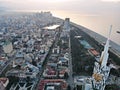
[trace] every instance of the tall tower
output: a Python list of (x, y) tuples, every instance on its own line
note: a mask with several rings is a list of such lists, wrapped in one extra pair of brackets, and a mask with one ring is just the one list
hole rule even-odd
[(110, 35), (111, 33), (112, 27), (111, 25), (108, 38), (104, 47), (104, 50), (103, 50), (99, 61), (97, 62), (95, 62), (95, 64), (92, 79), (93, 77), (92, 82), (92, 84), (93, 90), (104, 90), (105, 89), (106, 81), (108, 77), (110, 72), (110, 68), (108, 64), (107, 64), (109, 53), (108, 54), (109, 46)]
[(66, 31), (69, 31), (70, 29), (70, 18), (65, 18), (63, 29)]
[(63, 29), (62, 36), (67, 37), (69, 37), (70, 29), (70, 18), (65, 18), (64, 25), (63, 24)]

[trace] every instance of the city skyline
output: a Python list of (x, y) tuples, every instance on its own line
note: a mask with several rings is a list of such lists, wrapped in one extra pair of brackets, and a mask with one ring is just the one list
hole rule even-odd
[[(115, 1), (111, 0), (92, 0), (88, 4), (88, 0), (64, 0), (53, 0), (51, 1), (47, 0), (43, 1), (35, 0), (36, 1), (30, 0), (21, 1), (9, 0), (0, 0), (0, 62), (0, 87), (4, 90), (21, 90), (21, 89), (25, 90), (29, 89), (34, 90), (49, 90), (47, 89), (56, 90), (89, 90), (107, 90), (109, 89), (114, 90), (118, 90), (120, 85), (120, 44), (119, 35), (116, 30), (120, 29), (119, 13), (120, 5), (119, 0)], [(109, 34), (107, 33), (109, 25), (112, 25), (110, 30)], [(105, 44), (106, 36), (109, 36)], [(103, 34), (101, 36), (99, 32)]]
[[(115, 13), (120, 13), (119, 11), (120, 9), (120, 0), (90, 0), (92, 1), (84, 0), (43, 0), (45, 1), (39, 0), (19, 0), (21, 1), (15, 0), (0, 0), (0, 6), (4, 11), (4, 9), (7, 10), (60, 10), (69, 11), (80, 12), (81, 14), (85, 13), (86, 14), (100, 14)], [(67, 3), (69, 4), (66, 4)]]
[(118, 38), (120, 35), (116, 33), (117, 29), (118, 31), (120, 27), (118, 17), (119, 19), (120, 11), (120, 0), (93, 0), (87, 1), (89, 0), (43, 0), (18, 0), (0, 0), (0, 11), (5, 11), (29, 12), (36, 12), (45, 11), (49, 11), (54, 15), (52, 16), (58, 17), (63, 19), (67, 17), (71, 18), (71, 21), (83, 26), (84, 26), (106, 37), (107, 36), (107, 32), (108, 28), (112, 23), (113, 27), (113, 32), (111, 36), (112, 37), (112, 41), (115, 41), (118, 45), (120, 42), (120, 41)]

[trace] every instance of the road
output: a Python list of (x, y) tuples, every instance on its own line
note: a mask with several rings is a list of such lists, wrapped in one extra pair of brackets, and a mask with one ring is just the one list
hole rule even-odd
[(71, 45), (70, 36), (69, 38), (69, 66), (68, 64), (69, 68), (68, 66), (69, 72), (69, 77), (67, 81), (71, 87), (71, 90), (75, 89), (74, 88), (74, 83), (73, 72), (72, 63), (71, 50)]
[[(101, 44), (102, 44), (107, 41), (105, 40), (108, 39), (103, 36), (99, 34), (84, 27), (73, 23), (71, 24), (80, 29), (91, 37), (95, 39), (95, 40)], [(112, 41), (110, 41), (110, 45), (111, 45), (110, 51), (120, 58), (120, 45), (117, 44)]]
[(35, 90), (38, 90), (39, 88), (39, 84), (42, 79), (44, 79), (43, 76), (44, 69), (46, 68), (46, 65), (52, 52), (52, 50), (55, 45), (55, 44), (58, 40), (60, 36), (60, 32), (56, 32), (56, 35), (54, 37), (54, 41), (49, 49), (49, 50), (45, 58), (44, 59), (44, 63), (42, 69), (38, 75), (38, 81), (36, 83)]

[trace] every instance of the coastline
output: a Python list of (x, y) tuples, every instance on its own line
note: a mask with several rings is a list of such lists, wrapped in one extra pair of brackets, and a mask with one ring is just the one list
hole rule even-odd
[[(107, 38), (95, 32), (80, 25), (76, 24), (72, 22), (71, 23), (72, 25), (77, 27), (86, 33), (91, 37), (93, 38), (102, 45), (102, 44), (106, 42)], [(120, 45), (119, 45), (112, 41), (110, 41), (111, 48), (109, 50), (120, 58)]]

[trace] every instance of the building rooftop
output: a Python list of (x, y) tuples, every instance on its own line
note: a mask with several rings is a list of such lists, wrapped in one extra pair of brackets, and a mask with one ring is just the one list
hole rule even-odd
[(59, 79), (44, 79), (46, 80), (41, 80), (39, 85), (39, 89), (37, 90), (44, 90), (45, 85), (49, 83), (56, 84), (54, 83), (59, 83), (61, 85), (62, 89), (62, 90), (66, 90), (68, 85), (67, 84), (65, 80)]
[(9, 79), (7, 78), (0, 78), (0, 83), (3, 84), (4, 88), (5, 87), (8, 85), (9, 81)]
[(6, 58), (4, 57), (0, 57), (0, 60), (6, 60)]
[(98, 56), (99, 55), (99, 51), (98, 53), (95, 49), (92, 48), (92, 49), (87, 50), (94, 56)]
[(0, 78), (0, 82), (5, 83), (7, 83), (5, 82), (9, 79), (7, 78)]

